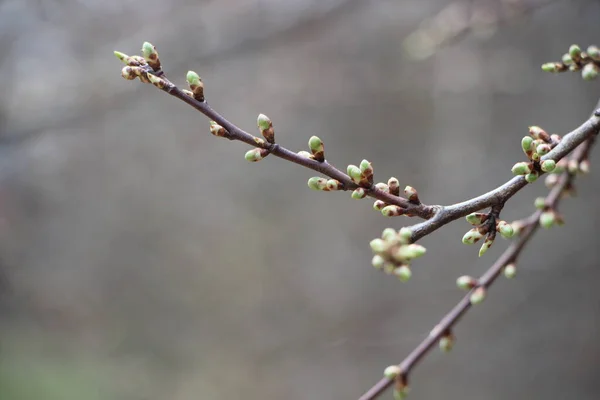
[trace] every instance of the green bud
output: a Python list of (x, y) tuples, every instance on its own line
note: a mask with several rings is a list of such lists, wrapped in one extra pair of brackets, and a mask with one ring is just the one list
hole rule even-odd
[(600, 49), (596, 46), (592, 45), (587, 48), (587, 56), (596, 61), (600, 61)]
[(556, 162), (553, 160), (550, 159), (542, 161), (541, 166), (542, 171), (547, 172), (549, 173), (554, 171), (556, 167)]
[(321, 178), (319, 177), (311, 177), (308, 181), (308, 187), (314, 190), (321, 190), (320, 187), (320, 182)]
[(389, 193), (396, 196), (399, 196), (399, 192), (400, 188), (398, 179), (394, 177), (389, 178), (387, 185), (388, 185), (388, 187)]
[(538, 153), (534, 152), (531, 155), (530, 159), (533, 161), (539, 161), (541, 157)]
[(465, 217), (466, 221), (472, 225), (476, 226), (480, 225), (487, 220), (488, 216), (488, 214), (484, 213), (471, 213)]
[(121, 71), (121, 75), (124, 79), (128, 80), (132, 80), (136, 78), (138, 75), (136, 74), (134, 68), (136, 67), (124, 66)]
[(401, 265), (401, 266), (395, 269), (394, 268), (393, 274), (397, 276), (399, 280), (403, 282), (407, 282), (411, 277), (412, 275), (411, 271), (409, 267), (405, 265)]
[(394, 270), (397, 268), (395, 264), (391, 262), (385, 262), (383, 267), (383, 271), (387, 274), (389, 275), (393, 274)]
[(397, 233), (395, 229), (391, 228), (387, 228), (383, 230), (381, 238), (387, 241), (391, 241), (395, 239), (397, 235)]
[(376, 200), (373, 205), (373, 209), (377, 211), (381, 211), (386, 205), (386, 203), (380, 200)]
[(545, 198), (543, 197), (537, 197), (534, 202), (534, 205), (536, 209), (544, 209), (546, 205), (545, 204)]
[(528, 183), (532, 183), (536, 181), (538, 179), (539, 175), (540, 174), (536, 171), (532, 171), (532, 172), (526, 175), (525, 174), (525, 178)]
[(384, 377), (388, 379), (393, 380), (400, 375), (402, 371), (398, 365), (391, 365), (393, 366), (388, 366), (384, 371)]
[(382, 269), (385, 263), (385, 262), (384, 258), (379, 255), (375, 255), (372, 259), (372, 264), (374, 268), (378, 269)]
[(505, 266), (503, 271), (506, 278), (511, 279), (515, 277), (516, 275), (516, 267), (514, 263), (512, 263)]
[(567, 169), (569, 173), (573, 175), (579, 172), (579, 164), (576, 159), (572, 159), (568, 161), (567, 165)]
[(144, 42), (142, 48), (142, 54), (144, 58), (147, 62), (149, 66), (155, 70), (159, 70), (161, 66), (158, 54), (155, 47), (149, 42)]
[(393, 388), (393, 399), (396, 400), (405, 400), (408, 395), (408, 388), (406, 387), (402, 389)]
[(328, 179), (327, 182), (326, 187), (327, 185), (327, 189), (331, 191), (340, 190), (341, 186), (341, 183), (338, 181), (334, 179)]
[(258, 115), (257, 120), (257, 125), (260, 131), (263, 131), (269, 129), (272, 125), (272, 121), (265, 115), (261, 113), (261, 114)]
[(581, 161), (579, 165), (579, 171), (583, 174), (589, 174), (590, 170), (590, 164), (588, 160), (587, 159), (582, 161)]
[(366, 196), (366, 192), (364, 188), (360, 187), (359, 187), (352, 192), (351, 197), (354, 199), (361, 199), (365, 197)]
[(550, 152), (551, 148), (549, 145), (544, 143), (545, 144), (539, 144), (541, 145), (537, 146), (536, 151), (538, 154), (542, 156)]
[(378, 238), (371, 240), (370, 245), (372, 251), (377, 254), (377, 253), (381, 254), (387, 251), (389, 247), (389, 243), (386, 241), (382, 239)]
[(388, 205), (381, 209), (382, 214), (385, 216), (390, 217), (403, 215), (405, 210), (402, 208), (396, 205)]
[(529, 158), (533, 150), (532, 148), (532, 144), (534, 140), (531, 136), (526, 136), (524, 137), (523, 137), (521, 142), (522, 148), (525, 154), (526, 154)]
[(196, 72), (192, 71), (188, 71), (186, 77), (187, 81), (190, 86), (197, 86), (201, 84), (202, 83), (200, 78), (198, 74)]
[(452, 335), (446, 335), (442, 337), (441, 337), (439, 341), (439, 346), (440, 350), (446, 353), (451, 351), (453, 347), (454, 343), (454, 339)]
[(210, 121), (210, 131), (213, 135), (218, 137), (222, 137), (226, 136), (228, 132), (221, 126), (214, 121)]
[(493, 239), (493, 238), (488, 235), (486, 239), (482, 245), (480, 249), (478, 254), (480, 258), (492, 245), (494, 240)]
[(419, 197), (418, 196), (418, 192), (414, 188), (410, 186), (406, 186), (404, 190), (405, 195), (411, 203), (415, 203), (416, 204), (420, 203)]
[(360, 183), (362, 176), (360, 169), (357, 166), (353, 165), (348, 165), (347, 169), (347, 173), (352, 180), (356, 183)]
[(405, 243), (409, 243), (412, 237), (412, 231), (411, 229), (407, 227), (402, 227), (398, 233), (401, 241), (401, 242), (407, 244)]
[(150, 73), (148, 73), (147, 76), (148, 80), (155, 86), (161, 89), (162, 89), (166, 86), (166, 82), (162, 79)]
[(530, 173), (531, 172), (531, 168), (529, 163), (523, 162), (518, 162), (513, 166), (511, 170), (514, 175), (525, 175)]
[(245, 153), (245, 159), (250, 162), (256, 162), (261, 160), (268, 155), (268, 151), (264, 149), (259, 148), (255, 148), (250, 150)]
[(122, 62), (126, 64), (128, 64), (127, 63), (129, 56), (123, 53), (118, 51), (114, 51), (114, 55)]
[(580, 59), (581, 59), (581, 50), (579, 46), (575, 44), (574, 44), (570, 46), (569, 51), (569, 55), (572, 60), (577, 61)]
[(560, 71), (560, 67), (557, 63), (551, 62), (550, 63), (546, 63), (541, 66), (541, 67), (544, 72), (548, 72), (555, 73)]
[(317, 161), (323, 162), (324, 160), (324, 145), (322, 141), (319, 137), (315, 136), (312, 136), (309, 140), (308, 144), (311, 151), (314, 157)]
[(477, 284), (477, 280), (470, 276), (465, 275), (458, 277), (456, 283), (458, 288), (466, 291), (470, 290), (476, 286)]
[(572, 60), (571, 56), (567, 53), (563, 55), (562, 59), (562, 63), (566, 65), (569, 65), (573, 63), (573, 58)]
[(501, 235), (503, 237), (507, 239), (513, 237), (514, 233), (513, 227), (510, 224), (505, 221), (502, 220), (497, 223), (497, 230)]
[(556, 222), (556, 214), (552, 211), (546, 211), (541, 214), (539, 220), (540, 226), (541, 226), (546, 229), (548, 229), (552, 227)]
[(599, 68), (596, 64), (592, 63), (588, 63), (583, 67), (582, 72), (582, 78), (587, 81), (589, 81), (593, 80), (597, 78), (599, 74)]
[(418, 244), (410, 244), (408, 245), (404, 245), (399, 247), (395, 250), (393, 255), (394, 259), (400, 262), (406, 262), (418, 258), (422, 256), (426, 253), (426, 248)]
[(377, 189), (387, 193), (390, 193), (390, 190), (388, 185), (382, 182), (380, 182), (375, 185), (375, 186)]
[(463, 236), (462, 240), (463, 244), (473, 244), (479, 241), (484, 235), (480, 232), (478, 228), (474, 228), (470, 230)]
[(483, 287), (477, 287), (473, 292), (470, 297), (470, 301), (472, 305), (480, 304), (485, 299), (486, 295), (486, 289)]
[(360, 164), (360, 169), (363, 176), (368, 178), (373, 176), (373, 169), (371, 163), (367, 160), (362, 160), (362, 162)]

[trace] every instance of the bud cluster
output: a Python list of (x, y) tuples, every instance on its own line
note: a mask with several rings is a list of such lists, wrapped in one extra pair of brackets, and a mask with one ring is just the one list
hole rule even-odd
[(126, 65), (121, 72), (122, 77), (128, 80), (132, 80), (137, 78), (144, 83), (151, 83), (162, 89), (166, 86), (167, 82), (163, 79), (149, 72), (154, 72), (159, 73), (161, 70), (161, 66), (158, 54), (155, 47), (150, 42), (144, 42), (142, 46), (142, 56), (135, 55), (130, 56), (118, 51), (114, 51), (115, 56)]
[(411, 261), (424, 255), (426, 251), (424, 247), (418, 244), (410, 243), (412, 232), (409, 228), (402, 228), (399, 232), (392, 228), (388, 228), (383, 231), (381, 238), (374, 239), (369, 243), (374, 254), (372, 261), (372, 265), (377, 269), (381, 269), (388, 274), (396, 275), (403, 283), (410, 279), (411, 275), (410, 265)]
[(503, 237), (507, 239), (511, 238), (514, 234), (514, 230), (511, 224), (510, 224), (505, 221), (497, 219), (493, 212), (485, 213), (479, 213), (475, 212), (470, 214), (465, 217), (468, 223), (476, 227), (474, 227), (463, 235), (462, 242), (465, 244), (475, 244), (485, 236), (485, 240), (480, 249), (479, 254), (480, 257), (491, 247), (495, 239), (497, 231)]
[(537, 126), (531, 126), (529, 129), (530, 136), (526, 136), (522, 138), (521, 143), (522, 150), (530, 161), (528, 162), (518, 162), (513, 166), (511, 171), (516, 175), (523, 175), (529, 184), (536, 181), (541, 172), (553, 172), (558, 164), (553, 160), (549, 159), (541, 161), (542, 157), (547, 154), (561, 141), (561, 137), (555, 133), (551, 135), (541, 128)]
[(568, 71), (581, 71), (582, 78), (585, 80), (592, 80), (597, 78), (600, 72), (600, 49), (596, 46), (592, 45), (587, 48), (587, 51), (583, 52), (578, 45), (575, 44), (570, 46), (569, 51), (562, 56), (562, 60), (559, 62), (550, 62), (542, 65), (542, 71), (556, 73)]

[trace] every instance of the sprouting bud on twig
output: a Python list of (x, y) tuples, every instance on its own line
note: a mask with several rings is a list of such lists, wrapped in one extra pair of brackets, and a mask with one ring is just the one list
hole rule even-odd
[(354, 183), (358, 184), (360, 183), (362, 178), (362, 174), (360, 168), (354, 165), (348, 165), (347, 169), (347, 173), (350, 178), (354, 181)]
[(531, 136), (527, 136), (523, 137), (521, 142), (522, 148), (527, 157), (531, 160), (533, 152), (533, 148), (532, 144), (534, 140)]
[(360, 164), (360, 168), (363, 179), (366, 179), (367, 182), (372, 183), (373, 181), (373, 175), (374, 171), (372, 165), (368, 160), (364, 159), (365, 160), (362, 160)]
[(385, 259), (379, 255), (374, 255), (372, 259), (372, 264), (374, 268), (378, 269), (382, 269), (385, 263)]
[(370, 246), (373, 253), (380, 254), (385, 252), (389, 249), (390, 243), (380, 238), (376, 238), (370, 241)]
[(589, 174), (590, 170), (590, 164), (588, 159), (581, 161), (579, 165), (579, 171), (583, 174)]
[(275, 143), (273, 125), (271, 121), (267, 116), (263, 114), (259, 114), (257, 118), (257, 124), (260, 132), (265, 139), (270, 143)]
[(586, 52), (588, 56), (589, 57), (593, 60), (596, 61), (600, 61), (600, 50), (597, 46), (593, 45), (592, 45), (588, 47)]
[(192, 92), (195, 99), (199, 101), (204, 101), (204, 86), (202, 81), (200, 77), (196, 72), (192, 71), (188, 71), (186, 78), (188, 84)]
[[(327, 189), (327, 186), (328, 180), (324, 178), (318, 177), (311, 177), (308, 181), (307, 183), (309, 187), (310, 188), (314, 190), (323, 190)], [(254, 160), (250, 160), (248, 161), (252, 161)]]
[(511, 279), (515, 277), (516, 275), (516, 267), (514, 263), (512, 263), (505, 266), (503, 271), (506, 278)]
[(465, 244), (474, 244), (480, 240), (482, 238), (483, 238), (484, 234), (480, 232), (479, 228), (474, 228), (470, 230), (463, 236), (462, 241)]
[(438, 344), (441, 351), (446, 353), (451, 351), (453, 347), (455, 340), (454, 335), (450, 332), (441, 337)]
[(544, 143), (537, 146), (536, 151), (541, 157), (549, 152), (550, 152), (551, 148), (548, 144)]
[(548, 229), (552, 227), (557, 221), (556, 214), (554, 211), (550, 210), (545, 212), (541, 213), (539, 220), (540, 226), (541, 226), (546, 229)]
[(571, 59), (575, 62), (579, 62), (581, 59), (581, 53), (582, 53), (581, 49), (578, 45), (574, 44), (570, 46), (569, 51), (569, 55)]
[(411, 279), (412, 273), (410, 269), (407, 265), (402, 265), (393, 270), (393, 274), (398, 277), (398, 279), (402, 282), (406, 282)]
[(471, 213), (465, 217), (466, 221), (472, 225), (476, 226), (480, 225), (488, 219), (488, 214), (486, 213)]
[(330, 179), (328, 180), (327, 181), (327, 188), (328, 190), (333, 191), (340, 190), (342, 187), (342, 183), (334, 179)]
[(359, 187), (352, 192), (351, 197), (354, 199), (362, 199), (366, 196), (366, 192), (364, 188), (360, 187)]
[(299, 151), (297, 154), (301, 156), (306, 158), (313, 159), (313, 158), (312, 154), (308, 152), (303, 150), (304, 151)]
[(402, 388), (399, 388), (395, 387), (392, 392), (394, 400), (405, 400), (408, 395), (409, 388), (406, 386)]
[(127, 65), (135, 67), (147, 65), (147, 64), (146, 60), (142, 57), (136, 55), (130, 56), (127, 55), (123, 53), (116, 51), (114, 51), (114, 55), (122, 62)]
[(485, 299), (486, 295), (486, 289), (483, 287), (477, 287), (473, 292), (470, 297), (470, 301), (472, 305), (480, 304)]
[(414, 259), (418, 258), (422, 256), (426, 253), (426, 248), (418, 244), (412, 243), (414, 244), (403, 245), (396, 248), (392, 255), (395, 260), (399, 262), (408, 262)]
[(534, 202), (534, 207), (537, 209), (543, 210), (546, 206), (545, 201), (546, 201), (544, 197), (537, 197)]
[(410, 186), (406, 186), (404, 190), (405, 195), (411, 203), (416, 204), (420, 204), (420, 200), (419, 199), (417, 190)]
[(558, 182), (559, 178), (559, 177), (555, 172), (554, 174), (550, 174), (546, 176), (545, 181), (545, 186), (549, 189), (553, 188)]
[(544, 72), (549, 72), (554, 73), (563, 72), (567, 70), (567, 66), (561, 63), (551, 62), (547, 63), (544, 63), (541, 67)]
[(165, 85), (166, 87), (166, 82), (165, 80), (150, 73), (146, 73), (148, 74), (146, 75), (148, 79), (152, 84), (160, 89), (164, 89)]
[(383, 230), (381, 237), (382, 239), (387, 241), (391, 241), (395, 240), (397, 236), (397, 232), (392, 228), (387, 228)]
[(405, 210), (399, 206), (395, 205), (387, 205), (381, 209), (382, 214), (387, 217), (400, 216), (404, 214)]
[(405, 244), (409, 243), (412, 237), (412, 231), (411, 229), (407, 227), (404, 227), (399, 230), (398, 235), (401, 241), (401, 243)]
[(554, 160), (548, 159), (549, 160), (545, 160), (540, 164), (542, 171), (549, 173), (553, 172), (554, 171), (556, 167), (556, 163)]
[(156, 71), (160, 71), (161, 65), (158, 54), (156, 50), (155, 46), (148, 42), (144, 42), (142, 48), (142, 54), (144, 58), (150, 67)]
[(508, 223), (502, 220), (497, 222), (496, 227), (497, 231), (501, 234), (501, 236), (507, 239), (510, 239), (514, 234), (514, 230), (512, 226)]
[(246, 160), (250, 162), (256, 162), (261, 160), (266, 157), (269, 153), (268, 149), (256, 148), (250, 150), (246, 152), (245, 157)]
[(529, 129), (529, 133), (536, 139), (541, 140), (544, 142), (549, 143), (550, 141), (550, 136), (545, 130), (538, 126), (530, 126)]
[(390, 193), (390, 189), (388, 185), (382, 182), (380, 182), (375, 185), (375, 186), (377, 189), (387, 193)]
[(385, 368), (384, 372), (384, 376), (388, 379), (393, 380), (398, 377), (401, 373), (402, 372), (399, 366), (397, 365), (392, 365)]
[(514, 175), (525, 175), (531, 173), (532, 169), (530, 164), (526, 162), (518, 162), (513, 166), (511, 170)]
[(528, 183), (532, 183), (536, 181), (538, 179), (539, 175), (540, 174), (536, 171), (532, 171), (532, 172), (525, 175), (525, 178)]
[(324, 144), (320, 138), (316, 136), (312, 136), (309, 140), (308, 144), (311, 151), (314, 159), (317, 161), (322, 162), (325, 160), (324, 151)]
[(600, 67), (594, 63), (588, 63), (583, 67), (582, 72), (582, 77), (583, 79), (588, 81), (593, 80), (597, 78), (600, 72)]
[(380, 200), (376, 200), (373, 205), (373, 209), (377, 211), (381, 211), (387, 204), (384, 201)]
[(121, 71), (121, 75), (124, 79), (128, 80), (132, 80), (134, 79), (138, 76), (135, 71), (136, 70), (133, 69), (137, 67), (124, 66)]
[(186, 89), (182, 89), (182, 92), (188, 96), (191, 97), (193, 97), (193, 92), (189, 91), (191, 90)]
[(458, 277), (456, 283), (458, 288), (464, 290), (468, 291), (475, 287), (478, 283), (476, 279), (470, 276), (465, 275)]
[(494, 235), (490, 235), (488, 234), (478, 253), (479, 257), (480, 257), (486, 253), (487, 251), (492, 245), (494, 241)]
[(218, 124), (214, 121), (210, 121), (210, 133), (218, 137), (226, 137), (228, 133), (228, 131), (224, 129), (221, 125)]
[(388, 186), (389, 193), (395, 196), (399, 196), (400, 192), (399, 193), (400, 188), (398, 179), (394, 177), (390, 177), (387, 184)]

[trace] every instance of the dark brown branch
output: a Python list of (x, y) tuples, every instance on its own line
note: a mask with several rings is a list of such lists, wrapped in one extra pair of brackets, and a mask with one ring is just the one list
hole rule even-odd
[[(504, 267), (510, 263), (514, 263), (524, 247), (531, 238), (539, 226), (538, 222), (543, 210), (538, 210), (523, 221), (523, 226), (520, 235), (486, 272), (478, 280), (478, 284), (457, 303), (452, 310), (445, 315), (430, 333), (399, 365), (401, 373), (396, 379), (406, 383), (410, 373), (419, 362), (460, 319), (472, 306), (471, 297), (474, 291), (481, 287), (487, 289), (501, 273)], [(565, 149), (569, 147), (568, 143), (575, 143), (582, 132), (588, 132), (583, 141), (573, 153), (572, 158), (579, 162), (587, 158), (590, 148), (596, 139), (596, 135), (589, 136), (592, 132), (597, 134), (599, 128), (597, 119), (600, 115), (600, 110), (596, 110), (591, 118), (570, 134), (577, 133), (565, 145), (555, 149), (554, 156), (562, 158), (566, 155)], [(555, 209), (559, 204), (562, 192), (573, 183), (574, 175), (566, 171), (561, 174), (559, 181), (546, 198), (546, 204), (548, 208)], [(372, 400), (376, 398), (393, 384), (395, 380), (384, 377), (377, 383), (361, 396), (359, 400)], [(517, 177), (502, 186), (506, 186), (515, 181), (511, 187), (518, 187)], [(460, 211), (460, 205), (451, 206)]]

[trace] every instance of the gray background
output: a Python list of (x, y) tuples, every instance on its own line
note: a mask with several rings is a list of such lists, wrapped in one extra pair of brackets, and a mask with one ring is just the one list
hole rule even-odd
[[(551, 132), (564, 133), (584, 122), (597, 100), (599, 82), (586, 83), (573, 74), (557, 76), (540, 73), (539, 64), (558, 58), (572, 43), (599, 44), (598, 3), (563, 0), (500, 28), (493, 37), (468, 35), (424, 61), (410, 60), (402, 50), (402, 40), (425, 19), (442, 9), (445, 2), (417, 0), (231, 0), (225, 1), (15, 0), (0, 2), (0, 295), (0, 396), (3, 400), (64, 399), (354, 399), (379, 379), (385, 366), (400, 361), (462, 295), (453, 284), (460, 274), (481, 274), (508, 244), (502, 239), (480, 260), (476, 249), (459, 243), (469, 226), (460, 220), (422, 240), (429, 253), (413, 266), (413, 279), (406, 285), (371, 268), (368, 241), (390, 225), (397, 228), (417, 222), (406, 218), (386, 219), (371, 209), (371, 200), (352, 201), (347, 193), (316, 193), (305, 187), (311, 172), (273, 157), (252, 165), (244, 160), (245, 145), (211, 137), (207, 120), (194, 110), (147, 85), (121, 80), (113, 49), (134, 55), (146, 39), (157, 46), (169, 77), (181, 85), (189, 68), (203, 77), (209, 102), (238, 125), (254, 133), (257, 113), (265, 113), (273, 119), (279, 143), (297, 151), (316, 133), (325, 141), (328, 160), (341, 168), (366, 158), (374, 162), (376, 180), (392, 176), (417, 188), (424, 203), (449, 204), (483, 193), (509, 179), (512, 163), (524, 159), (519, 144), (529, 125), (539, 124)], [(598, 167), (594, 162), (591, 175), (580, 180), (578, 197), (560, 205), (568, 225), (538, 234), (520, 259), (518, 279), (495, 284), (486, 302), (472, 311), (457, 328), (456, 349), (448, 356), (434, 352), (416, 369), (411, 382), (413, 399), (598, 399), (600, 357), (600, 302), (597, 235)], [(532, 213), (534, 198), (547, 192), (541, 183), (523, 190), (507, 206), (502, 216), (509, 221)]]

